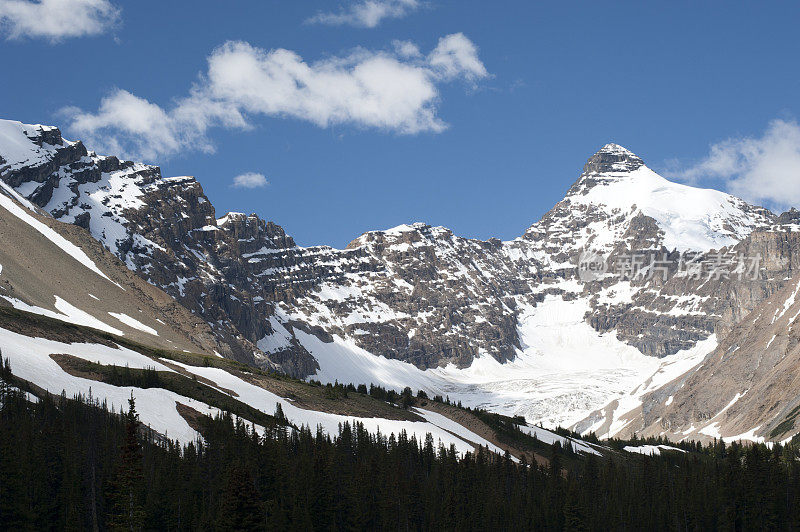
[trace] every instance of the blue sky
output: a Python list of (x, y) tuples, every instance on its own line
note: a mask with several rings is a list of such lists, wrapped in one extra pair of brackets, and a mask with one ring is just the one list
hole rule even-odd
[[(36, 12), (12, 11), (0, 4), (3, 38), (0, 42), (0, 117), (61, 126), (68, 138), (86, 138), (106, 149), (117, 138), (121, 149), (162, 167), (164, 175), (196, 175), (220, 215), (229, 210), (252, 212), (282, 225), (301, 245), (328, 244), (341, 247), (363, 232), (415, 221), (447, 226), (462, 236), (515, 238), (558, 201), (578, 175), (585, 159), (607, 142), (620, 143), (640, 155), (650, 167), (680, 179), (728, 190), (777, 209), (800, 203), (800, 91), (798, 19), (798, 3), (645, 2), (486, 2), (463, 0), (391, 0), (392, 15), (369, 27), (347, 15), (364, 1), (150, 1), (78, 0), (95, 25), (55, 20), (53, 28), (42, 29), (24, 18)], [(348, 80), (355, 65), (381, 57), (391, 62), (384, 81), (379, 70), (371, 74), (380, 91), (382, 109), (369, 111), (370, 102), (325, 92), (342, 89), (324, 84), (297, 106), (291, 95), (277, 104), (270, 90), (243, 76), (239, 86), (212, 84), (208, 60), (213, 54), (226, 84), (242, 58), (277, 60), (270, 50), (293, 51), (291, 67), (310, 65), (315, 72), (334, 68)], [(122, 118), (101, 113), (101, 101), (123, 90), (166, 124), (175, 148), (154, 150), (164, 132), (148, 122), (145, 145), (126, 129), (133, 121), (152, 120), (135, 109)], [(189, 109), (205, 120), (202, 135), (192, 134), (174, 109), (184, 110), (192, 89), (201, 95)], [(418, 55), (405, 55), (395, 41), (416, 45)], [(232, 185), (244, 173), (251, 188)], [(66, 0), (48, 0), (37, 7), (48, 8)]]

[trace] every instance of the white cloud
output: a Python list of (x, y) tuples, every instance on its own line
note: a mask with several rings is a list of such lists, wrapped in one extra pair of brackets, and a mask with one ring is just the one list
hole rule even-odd
[(97, 113), (89, 113), (74, 107), (66, 108), (61, 111), (70, 119), (69, 130), (78, 135), (92, 148), (107, 153), (152, 162), (159, 158), (185, 150), (199, 150), (205, 152), (214, 152), (214, 146), (206, 136), (208, 129), (215, 125), (245, 129), (249, 127), (244, 118), (236, 107), (226, 102), (211, 100), (194, 91), (190, 96), (179, 101), (173, 109), (166, 111), (159, 106), (124, 90), (117, 89), (102, 99)]
[(327, 13), (321, 12), (306, 21), (308, 23), (313, 23), (333, 25), (348, 25), (367, 28), (373, 28), (379, 25), (384, 19), (401, 18), (422, 6), (419, 0), (363, 0), (351, 2), (348, 7), (342, 7), (337, 13)]
[(443, 131), (447, 126), (437, 115), (439, 84), (461, 78), (472, 83), (489, 75), (477, 55), (477, 48), (461, 33), (441, 38), (438, 46), (426, 58), (419, 53), (413, 54), (409, 43), (399, 52), (370, 51), (359, 49), (348, 55), (309, 63), (293, 51), (284, 49), (264, 50), (243, 42), (228, 42), (212, 52), (208, 59), (208, 70), (185, 98), (180, 99), (168, 110), (123, 90), (116, 90), (102, 100), (96, 113), (71, 108), (64, 110), (71, 120), (69, 130), (97, 150), (147, 160), (191, 150), (214, 151), (207, 134), (212, 127), (249, 128), (247, 117), (259, 115), (300, 119), (322, 127), (344, 124), (409, 134)]
[(705, 158), (695, 165), (673, 173), (676, 177), (689, 181), (696, 181), (706, 178), (724, 179), (727, 188), (731, 193), (751, 202), (760, 203), (779, 208), (800, 204), (800, 126), (794, 121), (776, 119), (770, 122), (762, 137), (732, 138), (713, 145)]
[(9, 39), (15, 39), (24, 37), (48, 39), (55, 42), (66, 38), (96, 35), (106, 32), (116, 24), (119, 18), (120, 10), (107, 0), (1, 0), (0, 5), (0, 27)]
[(455, 33), (444, 37), (440, 39), (437, 46), (428, 56), (428, 60), (431, 66), (438, 71), (443, 78), (452, 79), (462, 76), (471, 81), (486, 77), (488, 73), (483, 63), (479, 60), (476, 46), (462, 33)]
[(229, 42), (214, 52), (209, 60), (208, 91), (214, 98), (235, 103), (250, 113), (260, 113), (273, 116), (289, 116), (309, 121), (321, 127), (337, 124), (348, 123), (412, 133), (423, 131), (441, 131), (445, 126), (435, 115), (435, 107), (438, 91), (427, 67), (402, 61), (388, 54), (363, 52), (349, 57), (331, 59), (311, 64), (305, 62), (296, 53), (282, 49), (265, 51), (241, 42)]
[(418, 46), (410, 41), (394, 40), (392, 43), (396, 54), (400, 57), (405, 58), (416, 58), (421, 57), (421, 53)]
[(252, 172), (241, 174), (234, 177), (232, 186), (238, 188), (246, 188), (248, 189), (266, 187), (269, 183), (263, 174)]

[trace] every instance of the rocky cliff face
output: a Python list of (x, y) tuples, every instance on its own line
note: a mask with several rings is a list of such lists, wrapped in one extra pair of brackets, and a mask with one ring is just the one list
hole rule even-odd
[[(277, 225), (235, 212), (217, 220), (214, 209), (193, 177), (161, 178), (159, 168), (96, 155), (77, 142), (65, 142), (57, 128), (14, 124), (9, 135), (24, 136), (30, 142), (28, 159), (7, 161), (2, 180), (57, 218), (86, 228), (129, 267), (204, 318), (224, 338), (236, 346), (237, 359), (267, 362), (253, 345), (259, 343), (283, 368), (300, 375), (314, 373), (314, 363), (298, 343), (284, 338), (296, 327), (349, 337), (368, 352), (430, 368), (451, 362), (465, 368), (482, 352), (501, 362), (513, 359), (519, 346), (516, 328), (518, 305), (535, 303), (549, 293), (583, 296), (595, 294), (591, 324), (600, 331), (612, 331), (648, 355), (663, 356), (691, 346), (714, 331), (717, 320), (698, 316), (714, 309), (696, 307), (693, 318), (683, 315), (663, 316), (674, 309), (667, 296), (687, 293), (683, 286), (655, 287), (646, 282), (630, 283), (631, 298), (619, 304), (604, 304), (598, 293), (612, 291), (609, 282), (583, 284), (577, 276), (579, 254), (588, 249), (610, 256), (639, 250), (671, 252), (670, 246), (707, 251), (712, 245), (733, 243), (753, 229), (773, 223), (772, 214), (720, 193), (712, 199), (728, 204), (689, 229), (687, 243), (670, 227), (665, 228), (635, 201), (657, 202), (646, 196), (662, 183), (638, 157), (618, 145), (608, 145), (588, 160), (581, 175), (561, 202), (517, 240), (504, 243), (494, 240), (484, 242), (456, 237), (450, 230), (418, 224), (364, 234), (342, 251), (324, 247), (300, 248)], [(274, 331), (276, 304), (287, 330)], [(669, 184), (688, 196), (696, 189)], [(714, 229), (714, 235), (696, 237), (704, 229)], [(614, 197), (620, 188), (633, 197)]]
[[(415, 224), (362, 234), (342, 251), (324, 246), (301, 248), (276, 224), (235, 212), (219, 218), (196, 180), (190, 177), (162, 178), (158, 168), (93, 154), (79, 142), (65, 141), (56, 128), (0, 122), (0, 179), (58, 219), (84, 227), (142, 278), (166, 291), (207, 323), (241, 361), (280, 368), (295, 375), (346, 380), (357, 376), (320, 367), (321, 356), (335, 352), (364, 361), (376, 356), (410, 365), (401, 371), (424, 370), (438, 378), (452, 369), (470, 387), (479, 379), (469, 368), (487, 360), (509, 368), (538, 349), (535, 339), (553, 333), (551, 325), (527, 338), (528, 323), (542, 323), (542, 302), (561, 301), (582, 312), (579, 322), (589, 325), (598, 341), (610, 341), (622, 351), (667, 360), (726, 335), (742, 318), (782, 288), (791, 274), (785, 263), (786, 245), (771, 237), (797, 229), (796, 212), (777, 216), (723, 193), (672, 183), (652, 172), (639, 157), (618, 145), (608, 144), (591, 157), (565, 197), (518, 239), (507, 241), (462, 239), (446, 228)], [(580, 409), (609, 394), (603, 392), (580, 404)], [(748, 261), (757, 254), (763, 258), (754, 268)], [(366, 376), (386, 383), (377, 371)], [(714, 264), (723, 266), (724, 274), (715, 273)], [(625, 362), (617, 362), (620, 371), (627, 371)]]
[(83, 227), (129, 267), (147, 281), (163, 289), (190, 310), (204, 319), (238, 359), (252, 363), (258, 351), (249, 339), (268, 328), (244, 305), (236, 305), (236, 300), (251, 302), (252, 297), (225, 278), (237, 279), (239, 273), (230, 259), (229, 247), (237, 248), (239, 244), (216, 228), (213, 208), (197, 182), (191, 177), (162, 178), (157, 167), (101, 156), (87, 150), (82, 143), (65, 141), (57, 128), (3, 122), (0, 134), (0, 175), (5, 183), (58, 220)]
[[(756, 282), (740, 283), (728, 282), (715, 286), (715, 290), (724, 290), (726, 297), (715, 305), (718, 311), (717, 329), (721, 340), (717, 348), (702, 359), (701, 363), (679, 376), (641, 394), (638, 401), (622, 403), (615, 401), (594, 413), (576, 426), (581, 430), (595, 430), (603, 436), (665, 435), (672, 439), (754, 439), (781, 440), (789, 438), (797, 432), (800, 399), (797, 368), (800, 364), (800, 339), (796, 321), (800, 314), (800, 291), (795, 273), (800, 265), (800, 233), (789, 226), (782, 231), (754, 232), (733, 249), (738, 252), (764, 257), (762, 274)], [(687, 289), (708, 293), (703, 287), (691, 286)]]

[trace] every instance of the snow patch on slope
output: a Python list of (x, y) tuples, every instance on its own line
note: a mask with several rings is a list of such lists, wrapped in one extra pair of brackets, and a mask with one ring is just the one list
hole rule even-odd
[(601, 455), (601, 454), (590, 445), (582, 441), (571, 438), (564, 437), (540, 427), (525, 424), (527, 425), (518, 425), (518, 428), (523, 432), (532, 436), (535, 436), (537, 440), (547, 444), (552, 445), (557, 442), (564, 446), (568, 443), (572, 446), (574, 450), (587, 454)]
[(75, 343), (69, 344), (38, 338), (33, 338), (0, 329), (0, 344), (3, 348), (3, 356), (9, 358), (13, 373), (20, 378), (31, 381), (51, 393), (58, 394), (64, 391), (69, 398), (77, 394), (89, 395), (90, 389), (93, 397), (107, 400), (109, 407), (119, 412), (127, 410), (127, 402), (133, 392), (141, 421), (155, 430), (186, 443), (193, 441), (199, 436), (178, 413), (175, 407), (177, 401), (214, 416), (219, 410), (208, 405), (160, 388), (143, 389), (132, 387), (118, 387), (100, 382), (72, 376), (65, 372), (49, 355), (53, 353), (68, 354), (103, 364), (128, 365), (133, 368), (155, 367), (158, 371), (172, 371), (164, 365), (133, 351), (122, 348), (114, 348), (97, 344)]
[(108, 314), (122, 322), (130, 327), (155, 336), (158, 336), (158, 332), (154, 329), (123, 313), (108, 312)]
[(62, 321), (79, 325), (82, 325), (120, 336), (125, 334), (121, 331), (111, 326), (69, 303), (58, 296), (54, 296), (55, 300), (54, 306), (58, 312), (25, 303), (24, 301), (8, 296), (4, 296), (0, 295), (16, 309), (41, 315)]
[(686, 453), (686, 451), (676, 447), (665, 445), (644, 445), (640, 446), (624, 446), (624, 451), (651, 456), (659, 456), (662, 450), (673, 451), (684, 453)]
[(221, 387), (232, 390), (238, 395), (237, 399), (266, 413), (273, 414), (279, 403), (288, 420), (297, 425), (302, 425), (314, 428), (321, 426), (326, 433), (334, 435), (338, 433), (339, 427), (343, 422), (361, 422), (370, 433), (397, 434), (405, 430), (409, 436), (414, 435), (418, 442), (423, 442), (427, 433), (431, 433), (435, 442), (441, 442), (446, 445), (454, 444), (459, 453), (471, 452), (475, 449), (470, 442), (488, 447), (492, 451), (499, 453), (504, 452), (487, 440), (448, 419), (431, 412), (421, 410), (417, 411), (427, 422), (391, 420), (380, 418), (363, 418), (333, 414), (299, 408), (280, 396), (245, 381), (219, 368), (190, 366), (174, 362), (193, 373), (211, 380)]
[(257, 347), (261, 350), (268, 353), (277, 353), (292, 346), (291, 341), (292, 335), (273, 315), (269, 320), (273, 333), (266, 335), (257, 342)]

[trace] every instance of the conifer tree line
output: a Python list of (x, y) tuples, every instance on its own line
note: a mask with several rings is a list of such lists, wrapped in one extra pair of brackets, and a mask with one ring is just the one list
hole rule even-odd
[(800, 463), (794, 446), (694, 444), (691, 452), (648, 457), (618, 453), (611, 457), (585, 456), (577, 461), (558, 445), (552, 447), (548, 465), (520, 464), (482, 449), (462, 456), (428, 437), (421, 441), (402, 433), (398, 435), (370, 434), (359, 424), (343, 424), (335, 437), (307, 427), (293, 429), (281, 424), (282, 412), (276, 412), (276, 421), (261, 434), (230, 414), (201, 420), (203, 440), (180, 445), (149, 433), (137, 419), (134, 397), (123, 414), (115, 413), (92, 397), (44, 397), (32, 403), (20, 391), (6, 384), (11, 369), (0, 363), (4, 383), (0, 388), (0, 530), (421, 530), (703, 530), (800, 529)]

